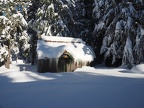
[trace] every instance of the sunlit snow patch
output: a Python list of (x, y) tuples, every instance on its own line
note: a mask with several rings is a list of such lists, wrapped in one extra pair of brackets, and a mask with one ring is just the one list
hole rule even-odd
[(139, 73), (143, 73), (144, 75), (144, 64), (139, 64), (141, 65), (134, 66), (131, 70), (132, 72)]

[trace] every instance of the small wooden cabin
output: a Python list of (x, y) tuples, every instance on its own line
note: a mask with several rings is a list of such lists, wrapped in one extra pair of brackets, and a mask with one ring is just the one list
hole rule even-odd
[(38, 40), (37, 45), (37, 56), (38, 54), (37, 71), (40, 72), (71, 72), (78, 68), (82, 67), (83, 66), (89, 66), (91, 62), (95, 59), (95, 55), (94, 53), (89, 46), (85, 45), (85, 42), (78, 38), (79, 39), (67, 37), (45, 36), (42, 36), (41, 39)]

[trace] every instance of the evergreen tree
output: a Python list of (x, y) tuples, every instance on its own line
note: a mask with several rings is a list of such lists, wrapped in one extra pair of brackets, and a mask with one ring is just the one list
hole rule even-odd
[(118, 65), (126, 65), (131, 68), (133, 65), (138, 64), (144, 60), (143, 56), (144, 56), (143, 51), (144, 53), (144, 41), (144, 21), (141, 19), (144, 19), (144, 1), (142, 0), (95, 0), (95, 7), (93, 11), (93, 16), (95, 19), (95, 28), (93, 32), (94, 38), (96, 47), (94, 48), (98, 58), (102, 58), (106, 64), (107, 65), (111, 66)]
[[(94, 26), (94, 21), (92, 17), (93, 7), (93, 2), (95, 1), (91, 0), (82, 0), (84, 1), (80, 2), (80, 6), (77, 7), (81, 7), (82, 4), (83, 6), (83, 7), (81, 11), (83, 11), (83, 14), (81, 14), (81, 18), (77, 17), (79, 20), (79, 22), (82, 24), (80, 25), (81, 29), (77, 32), (81, 33), (79, 35), (86, 43), (86, 44), (95, 47), (93, 45), (94, 41), (92, 41), (93, 39), (93, 35), (92, 34)], [(79, 17), (79, 14), (78, 15)]]
[(0, 64), (2, 65), (3, 62), (6, 61), (7, 57), (9, 56), (8, 51), (8, 42), (9, 38), (8, 38), (10, 35), (9, 31), (10, 27), (7, 25), (11, 22), (7, 22), (10, 21), (4, 16), (0, 16)]
[(26, 2), (16, 1), (6, 0), (8, 1), (0, 1), (0, 3), (2, 6), (1, 10), (0, 23), (0, 31), (1, 45), (1, 49), (0, 47), (1, 52), (8, 52), (0, 55), (4, 55), (1, 58), (1, 62), (4, 62), (10, 59), (24, 58), (28, 55), (29, 43), (29, 39), (30, 39), (27, 33), (27, 25), (28, 25), (25, 19), (24, 20), (24, 16), (27, 17), (26, 12)]
[[(40, 0), (42, 1), (37, 1), (37, 4), (33, 2), (33, 3), (32, 7), (35, 8), (37, 7), (34, 5), (41, 4), (37, 10), (35, 15), (31, 21), (29, 22), (30, 26), (36, 30), (39, 34), (43, 34), (49, 36), (66, 36), (66, 34), (72, 35), (69, 30), (67, 26), (67, 24), (73, 25), (71, 24), (73, 24), (72, 13), (70, 10), (71, 6), (72, 8), (72, 3), (68, 4), (67, 0), (65, 3), (60, 0)], [(71, 1), (70, 1), (68, 2), (73, 2)]]
[(36, 13), (33, 15), (34, 14), (30, 14), (30, 20), (31, 18), (33, 19), (29, 22), (30, 28), (34, 28), (38, 33), (42, 35), (43, 34), (49, 36), (61, 36), (78, 37), (82, 37), (83, 39), (83, 35), (87, 33), (88, 31), (89, 26), (86, 24), (89, 24), (90, 19), (90, 17), (88, 21), (88, 17), (92, 15), (87, 16), (87, 18), (85, 18), (86, 14), (85, 5), (84, 0), (38, 0), (37, 2), (34, 0), (33, 0), (32, 5), (30, 9), (30, 13)]

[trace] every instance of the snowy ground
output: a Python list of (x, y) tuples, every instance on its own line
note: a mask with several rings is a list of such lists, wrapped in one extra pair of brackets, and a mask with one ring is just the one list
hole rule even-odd
[(5, 67), (0, 67), (0, 108), (144, 108), (144, 65), (142, 65), (135, 67), (131, 70), (129, 70), (122, 68), (108, 68), (101, 66), (96, 66), (95, 68), (89, 67), (85, 67), (78, 69), (74, 72), (68, 73), (36, 73), (36, 66), (25, 65), (18, 61), (18, 63), (13, 63), (10, 70), (3, 68)]

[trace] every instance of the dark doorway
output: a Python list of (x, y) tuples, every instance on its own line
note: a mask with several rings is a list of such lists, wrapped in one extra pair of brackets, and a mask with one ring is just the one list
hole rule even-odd
[(73, 70), (74, 65), (73, 67), (74, 63), (74, 59), (70, 53), (66, 51), (64, 51), (64, 52), (60, 57), (58, 63), (58, 71), (60, 72), (64, 72), (73, 71), (74, 69)]

